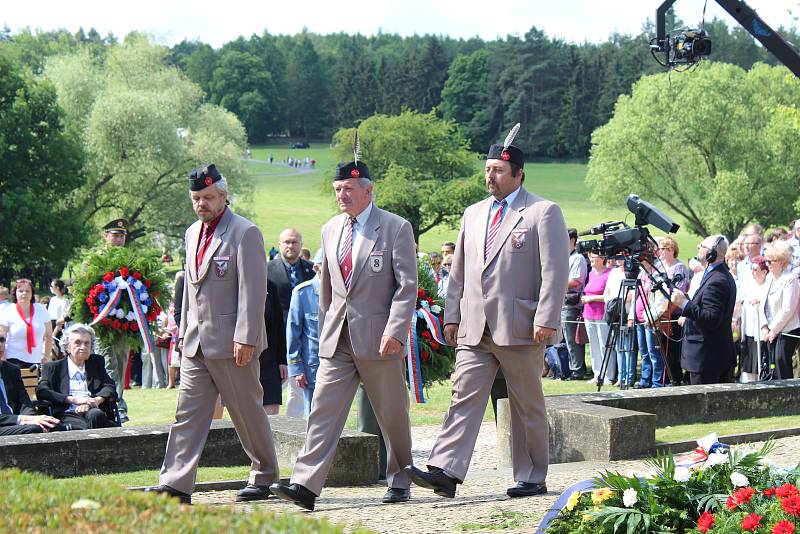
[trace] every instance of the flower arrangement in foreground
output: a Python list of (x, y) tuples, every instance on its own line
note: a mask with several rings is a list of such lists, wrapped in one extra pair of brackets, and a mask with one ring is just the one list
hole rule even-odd
[[(548, 534), (587, 533), (658, 533), (663, 532), (716, 534), (721, 533), (743, 533), (800, 534), (800, 497), (797, 486), (800, 468), (779, 469), (766, 458), (775, 445), (769, 441), (757, 451), (719, 446), (700, 456), (701, 461), (679, 462), (670, 454), (662, 454), (648, 461), (648, 473), (628, 476), (607, 472), (593, 480), (593, 489), (585, 492), (575, 491), (570, 494), (565, 506), (547, 527)], [(717, 440), (714, 434), (705, 439)]]
[(78, 276), (72, 289), (75, 295), (71, 307), (71, 315), (74, 321), (93, 325), (101, 344), (108, 346), (124, 338), (130, 348), (142, 348), (148, 352), (154, 351), (150, 331), (162, 309), (158, 299), (169, 299), (166, 282), (161, 263), (156, 255), (138, 254), (126, 248), (110, 248), (102, 251), (90, 253), (85, 262), (85, 270)]
[(436, 285), (429, 264), (421, 259), (418, 263), (418, 291), (415, 314), (412, 320), (407, 347), (407, 358), (409, 383), (417, 403), (425, 403), (424, 389), (433, 383), (448, 380), (453, 370), (455, 358), (454, 349), (444, 343), (443, 333), (444, 301), (438, 297)]

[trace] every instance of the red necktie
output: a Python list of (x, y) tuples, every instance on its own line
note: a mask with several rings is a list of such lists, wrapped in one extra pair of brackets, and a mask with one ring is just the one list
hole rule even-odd
[(498, 203), (499, 207), (491, 221), (487, 234), (484, 253), (484, 261), (486, 261), (491, 250), (501, 222), (502, 222), (506, 201), (505, 199), (499, 202), (495, 200), (494, 202)]
[(204, 255), (208, 247), (213, 236), (213, 233), (209, 231), (209, 225), (203, 224), (201, 232), (201, 238), (198, 246), (196, 262), (196, 268), (199, 274), (200, 267), (203, 262)]
[(340, 242), (339, 253), (339, 262), (342, 275), (346, 287), (348, 290), (352, 277), (353, 268), (352, 259), (353, 229), (356, 219), (352, 217), (349, 217)]

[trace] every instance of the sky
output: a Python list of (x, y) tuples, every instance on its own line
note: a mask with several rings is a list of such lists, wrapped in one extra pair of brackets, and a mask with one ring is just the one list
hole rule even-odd
[[(340, 32), (372, 35), (379, 32), (405, 35), (434, 34), (465, 38), (478, 36), (488, 41), (511, 34), (523, 35), (534, 25), (551, 36), (578, 43), (603, 41), (614, 32), (636, 34), (648, 18), (653, 20), (660, 0), (508, 0), (501, 2), (469, 0), (265, 0), (261, 2), (249, 0), (139, 0), (135, 2), (120, 2), (112, 0), (3, 0), (0, 4), (0, 27), (7, 26), (14, 32), (25, 27), (43, 30), (66, 29), (73, 32), (82, 26), (86, 31), (93, 26), (102, 36), (111, 33), (120, 38), (132, 30), (148, 32), (159, 42), (171, 46), (185, 39), (202, 41), (217, 48), (241, 35), (261, 34), (265, 29), (271, 34), (295, 34), (306, 28), (311, 32), (323, 34)], [(796, 25), (790, 10), (800, 14), (800, 0), (748, 0), (747, 4), (754, 9), (765, 22), (774, 28)], [(697, 25), (701, 19), (705, 0), (678, 0), (675, 5), (678, 14), (686, 23)], [(706, 19), (724, 18), (733, 26), (736, 22), (711, 0), (706, 11)]]

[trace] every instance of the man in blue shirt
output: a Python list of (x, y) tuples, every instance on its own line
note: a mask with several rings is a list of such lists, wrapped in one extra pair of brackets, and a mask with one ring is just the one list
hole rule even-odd
[(292, 291), (288, 314), (286, 331), (287, 339), (287, 360), (290, 377), (298, 387), (303, 389), (304, 401), (304, 413), (306, 418), (310, 412), (316, 379), (316, 375), (319, 365), (318, 332), (318, 317), (320, 282), (318, 274), (321, 266), (323, 254), (321, 248), (314, 257), (313, 268), (317, 274), (310, 280), (298, 284)]

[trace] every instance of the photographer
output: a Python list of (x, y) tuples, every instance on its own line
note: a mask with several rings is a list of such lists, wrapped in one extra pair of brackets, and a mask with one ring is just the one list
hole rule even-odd
[(577, 228), (568, 228), (569, 248), (569, 277), (567, 291), (561, 313), (561, 319), (563, 335), (569, 352), (569, 361), (570, 373), (568, 380), (583, 380), (587, 371), (585, 361), (585, 346), (576, 342), (577, 319), (581, 310), (581, 296), (588, 273), (588, 268), (586, 260), (583, 255), (577, 252), (576, 247), (578, 235)]
[(683, 291), (675, 290), (672, 294), (671, 301), (682, 310), (681, 316), (685, 317), (683, 345), (681, 360), (682, 367), (687, 371), (692, 385), (728, 382), (736, 361), (735, 349), (731, 325), (736, 296), (736, 284), (724, 260), (729, 244), (723, 235), (706, 237), (698, 247), (697, 259), (705, 266), (703, 278), (696, 292), (690, 301)]

